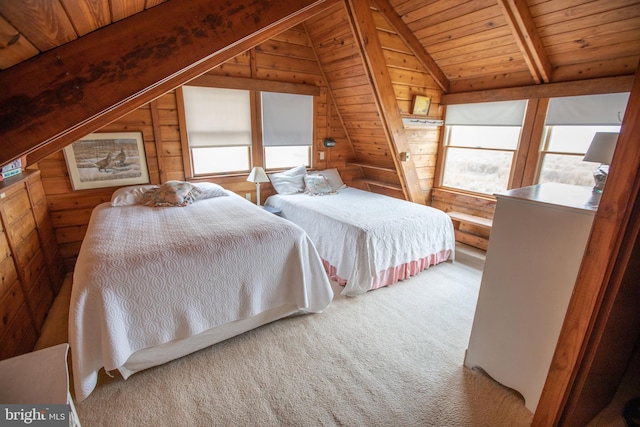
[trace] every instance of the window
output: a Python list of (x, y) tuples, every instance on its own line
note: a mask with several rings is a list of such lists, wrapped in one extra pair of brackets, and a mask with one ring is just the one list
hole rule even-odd
[(251, 167), (251, 148), (252, 142), (250, 92), (245, 90), (221, 89), (216, 88), (183, 86), (187, 133), (189, 148), (191, 155), (193, 172), (195, 176), (216, 173), (239, 172), (248, 172)]
[(551, 99), (546, 119), (539, 165), (538, 183), (555, 182), (588, 186), (593, 186), (593, 172), (599, 165), (582, 160), (596, 132), (619, 132), (622, 119), (628, 99), (629, 93), (614, 94), (594, 95), (556, 98)]
[(313, 136), (313, 96), (304, 95), (264, 92), (261, 94), (262, 104), (262, 127), (264, 154), (264, 168), (269, 169), (292, 167), (303, 164), (310, 167)]
[(545, 133), (545, 139), (542, 146), (539, 178), (537, 183), (553, 182), (587, 186), (593, 185), (593, 172), (599, 165), (582, 160), (596, 132), (619, 132), (621, 126), (547, 126)]
[(448, 106), (445, 123), (444, 160), (442, 182), (443, 186), (479, 193), (490, 194), (507, 190), (514, 157), (517, 149), (527, 101), (508, 101), (487, 103), (456, 105)]

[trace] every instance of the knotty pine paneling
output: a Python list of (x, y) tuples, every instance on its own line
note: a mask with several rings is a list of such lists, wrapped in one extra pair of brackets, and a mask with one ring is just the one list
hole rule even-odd
[[(374, 10), (375, 20), (378, 26), (378, 33), (382, 46), (387, 67), (391, 78), (398, 107), (403, 116), (408, 117), (412, 115), (413, 101), (416, 95), (431, 97), (430, 107), (427, 116), (433, 119), (443, 119), (442, 108), (440, 107), (441, 91), (438, 85), (411, 52), (404, 42), (387, 23), (383, 15)], [(424, 129), (405, 129), (405, 133), (421, 189), (426, 196), (427, 204), (431, 202), (431, 195), (434, 185), (435, 167), (441, 127)]]
[[(320, 63), (327, 79), (327, 84), (332, 91), (338, 114), (344, 125), (354, 150), (356, 162), (370, 164), (395, 169), (395, 163), (390, 148), (387, 131), (381, 122), (376, 100), (376, 95), (369, 78), (359, 45), (351, 29), (347, 12), (343, 5), (337, 6), (307, 21), (306, 25)], [(364, 168), (355, 167), (350, 169), (349, 184), (359, 188), (368, 188), (360, 183), (354, 182), (353, 178), (366, 177), (377, 179), (371, 175), (371, 171)], [(385, 177), (384, 181), (399, 185), (398, 173)], [(380, 188), (371, 188), (372, 191), (379, 192)], [(401, 192), (393, 197), (404, 197)]]

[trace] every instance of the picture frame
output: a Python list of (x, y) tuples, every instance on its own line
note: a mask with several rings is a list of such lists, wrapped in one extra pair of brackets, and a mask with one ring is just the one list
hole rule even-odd
[(149, 183), (149, 176), (144, 147), (142, 132), (117, 132), (115, 133), (96, 133), (90, 134), (64, 148), (64, 154), (71, 183), (73, 190), (79, 190), (143, 184)]
[(424, 116), (428, 115), (429, 110), (431, 101), (431, 98), (426, 96), (416, 95), (414, 98), (412, 113), (414, 115), (419, 115)]

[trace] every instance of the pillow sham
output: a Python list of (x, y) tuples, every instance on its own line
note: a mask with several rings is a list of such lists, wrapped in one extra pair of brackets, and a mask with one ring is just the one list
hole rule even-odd
[(186, 206), (193, 203), (202, 192), (201, 190), (190, 183), (179, 181), (167, 181), (159, 187), (150, 189), (144, 193), (142, 204), (148, 206), (157, 207), (180, 206)]
[(205, 199), (218, 197), (223, 196), (228, 196), (228, 194), (223, 187), (217, 184), (209, 182), (196, 182), (191, 184), (195, 186), (195, 187), (202, 191), (198, 199)]
[(273, 173), (268, 175), (271, 182), (274, 188), (278, 194), (294, 194), (303, 192), (305, 188), (304, 177), (306, 174), (306, 168), (303, 164), (299, 166), (280, 173)]
[(306, 187), (305, 193), (313, 196), (320, 195), (335, 194), (335, 192), (330, 185), (326, 177), (322, 175), (314, 174), (305, 175), (304, 180)]
[(337, 190), (342, 189), (347, 187), (342, 180), (340, 175), (336, 168), (327, 169), (315, 172), (316, 174), (324, 176), (333, 190)]
[(156, 185), (138, 185), (136, 186), (129, 186), (120, 188), (114, 191), (112, 195), (111, 201), (111, 205), (115, 207), (122, 206), (134, 205), (142, 203), (143, 196), (145, 192), (149, 190), (155, 188), (159, 187)]

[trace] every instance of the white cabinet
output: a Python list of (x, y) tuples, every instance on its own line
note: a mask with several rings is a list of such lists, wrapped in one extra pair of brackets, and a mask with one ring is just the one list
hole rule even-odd
[(467, 368), (479, 367), (498, 382), (521, 393), (529, 410), (535, 412), (550, 365), (590, 232), (596, 208), (588, 204), (592, 188), (554, 183), (548, 183), (513, 190), (497, 195), (497, 203), (475, 315), (465, 361)]

